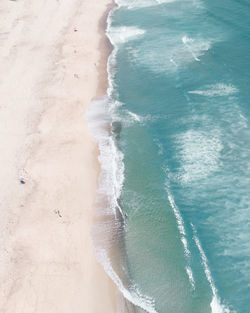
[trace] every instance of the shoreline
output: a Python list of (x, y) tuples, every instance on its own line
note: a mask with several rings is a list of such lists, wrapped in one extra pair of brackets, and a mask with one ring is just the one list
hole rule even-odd
[(99, 32), (101, 38), (100, 39), (99, 47), (98, 48), (101, 53), (100, 54), (100, 59), (99, 63), (97, 67), (98, 75), (98, 83), (96, 97), (97, 98), (101, 97), (107, 94), (107, 90), (109, 86), (108, 75), (108, 60), (114, 48), (111, 43), (107, 35), (106, 34), (107, 25), (107, 20), (110, 13), (117, 5), (114, 0), (111, 0), (111, 4), (110, 2), (106, 7), (106, 9), (102, 16), (99, 20), (98, 26)]
[[(0, 307), (3, 312), (10, 313), (19, 311), (48, 313), (79, 312), (108, 313), (117, 312), (117, 290), (113, 283), (96, 260), (90, 236), (99, 165), (97, 158), (97, 146), (90, 137), (87, 124), (83, 117), (86, 109), (92, 99), (102, 95), (107, 88), (106, 65), (103, 61), (108, 59), (108, 48), (104, 57), (102, 45), (109, 40), (100, 34), (104, 32), (100, 27), (112, 4), (105, 0), (97, 5), (80, 1), (65, 4), (59, 2), (51, 4), (43, 3), (42, 7), (27, 0), (24, 7), (17, 3), (2, 4), (0, 8), (14, 10), (12, 19), (22, 21), (20, 28), (9, 30), (9, 35), (3, 43), (5, 49), (12, 45), (13, 56), (8, 57), (9, 63), (4, 66), (11, 69), (11, 73), (0, 86), (0, 92), (6, 95), (6, 115), (12, 118), (8, 130), (23, 136), (11, 141), (12, 135), (5, 135), (4, 142), (7, 151), (0, 161), (7, 166), (6, 175), (1, 177), (6, 186), (1, 192), (4, 200), (2, 205), (8, 213), (1, 231), (5, 234), (3, 250), (4, 259), (1, 258), (1, 284)], [(18, 98), (20, 108), (15, 115), (12, 108)], [(16, 156), (6, 163), (7, 154)], [(19, 179), (24, 179), (24, 184), (20, 184)], [(33, 65), (29, 63), (32, 59), (36, 61)], [(19, 82), (20, 87), (14, 83)], [(5, 14), (9, 18), (7, 10)]]
[[(119, 203), (119, 199), (122, 185), (117, 188), (116, 184), (120, 185), (119, 179), (111, 176), (122, 175), (123, 177), (123, 162), (120, 158), (122, 154), (116, 146), (113, 136), (118, 131), (117, 126), (112, 126), (112, 113), (110, 116), (110, 104), (112, 112), (112, 94), (111, 63), (117, 48), (113, 45), (110, 37), (107, 33), (109, 22), (109, 16), (112, 10), (116, 10), (120, 6), (113, 0), (112, 3), (108, 5), (106, 10), (99, 22), (99, 32), (102, 34), (99, 48), (102, 53), (102, 62), (98, 65), (99, 79), (99, 94), (97, 91), (97, 97), (93, 98), (91, 104), (87, 107), (86, 117), (88, 121), (89, 131), (93, 139), (98, 145), (99, 182), (97, 190), (94, 211), (94, 221), (92, 231), (92, 239), (94, 243), (96, 257), (98, 261), (115, 284), (119, 295), (119, 312), (126, 313), (132, 313), (141, 312), (139, 307), (134, 302), (132, 296), (127, 288), (130, 283), (130, 278), (124, 272), (127, 265), (126, 260), (127, 258), (124, 237), (124, 226), (125, 222), (123, 213)], [(108, 164), (116, 163), (117, 166), (122, 168), (118, 170)], [(117, 164), (117, 156), (119, 160), (122, 164)]]

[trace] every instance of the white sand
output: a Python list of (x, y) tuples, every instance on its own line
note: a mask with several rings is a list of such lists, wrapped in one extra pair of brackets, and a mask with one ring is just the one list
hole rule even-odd
[[(106, 87), (105, 81), (99, 82), (105, 74), (105, 53), (101, 56), (99, 47), (105, 43), (98, 29), (98, 23), (110, 0), (13, 0), (0, 1), (0, 141), (1, 145), (0, 162), (1, 169), (0, 192), (0, 313), (116, 313), (116, 290), (100, 265), (95, 260), (90, 233), (94, 200), (98, 176), (97, 147), (91, 140), (84, 115), (87, 106), (95, 96), (104, 93)], [(20, 177), (24, 177), (25, 185), (19, 182)], [(97, 68), (102, 71), (99, 77)]]

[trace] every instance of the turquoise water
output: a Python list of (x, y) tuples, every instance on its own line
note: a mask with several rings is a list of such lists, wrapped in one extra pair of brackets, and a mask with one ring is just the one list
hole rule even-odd
[(128, 277), (127, 290), (124, 294), (129, 300), (150, 312), (167, 313), (219, 313), (228, 312), (249, 313), (250, 301), (250, 128), (249, 124), (250, 110), (249, 95), (250, 69), (250, 2), (246, 0), (202, 0), (157, 0), (118, 0), (118, 6), (109, 17), (108, 34), (115, 48), (109, 62), (110, 76), (109, 109), (112, 114), (113, 131), (123, 168), (120, 172), (119, 206), (124, 214), (125, 223), (122, 227)]

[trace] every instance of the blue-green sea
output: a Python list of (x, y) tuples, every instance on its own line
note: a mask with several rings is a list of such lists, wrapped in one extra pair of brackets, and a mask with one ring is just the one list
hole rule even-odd
[[(126, 299), (135, 305), (135, 312), (164, 313), (250, 313), (250, 85), (250, 0), (117, 0), (117, 7), (109, 14), (107, 34), (114, 48), (109, 60), (109, 95), (95, 102), (96, 116), (111, 125), (111, 131), (100, 131), (98, 139), (100, 144), (102, 171), (100, 182), (98, 206), (106, 208), (105, 214), (100, 212), (99, 225), (95, 230), (97, 253), (99, 259)], [(108, 232), (108, 239), (103, 239)]]

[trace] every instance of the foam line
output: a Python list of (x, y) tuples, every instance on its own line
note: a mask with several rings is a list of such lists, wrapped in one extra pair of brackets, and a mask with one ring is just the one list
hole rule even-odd
[(211, 313), (230, 313), (230, 310), (225, 306), (221, 304), (221, 300), (218, 296), (218, 292), (215, 286), (210, 269), (209, 270), (208, 261), (206, 255), (202, 247), (199, 239), (197, 235), (197, 232), (193, 224), (191, 222), (191, 226), (193, 230), (193, 237), (197, 247), (200, 253), (202, 263), (206, 277), (210, 285), (212, 292), (213, 296), (212, 300), (210, 304), (211, 309)]
[(190, 283), (193, 290), (194, 288), (195, 290), (195, 282), (190, 264), (190, 259), (191, 253), (188, 247), (188, 243), (186, 237), (186, 233), (184, 225), (184, 222), (179, 209), (175, 203), (175, 202), (170, 190), (170, 188), (167, 183), (166, 185), (166, 189), (168, 194), (168, 199), (173, 210), (174, 214), (176, 218), (177, 224), (178, 229), (181, 236), (181, 241), (183, 245), (185, 254), (186, 260), (188, 264), (185, 269)]

